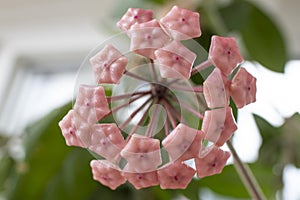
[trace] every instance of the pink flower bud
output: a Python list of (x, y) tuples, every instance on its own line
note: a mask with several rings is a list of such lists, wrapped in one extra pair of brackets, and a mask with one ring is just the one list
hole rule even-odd
[(214, 70), (208, 77), (203, 84), (203, 93), (206, 101), (209, 108), (214, 108), (227, 106), (229, 103), (229, 86), (230, 82), (218, 68), (215, 68)]
[(254, 77), (249, 73), (247, 71), (245, 68), (241, 67), (236, 74), (233, 79), (230, 88), (230, 93), (233, 100), (238, 108), (242, 108), (246, 105), (256, 101), (256, 78)]
[(204, 149), (199, 158), (195, 158), (195, 162), (197, 171), (197, 176), (200, 178), (217, 174), (221, 173), (227, 161), (230, 156), (230, 153), (219, 148), (215, 146), (211, 146), (205, 149)]
[(211, 110), (206, 111), (204, 117), (201, 130), (206, 134), (204, 138), (214, 143), (218, 146), (221, 146), (231, 137), (235, 130), (237, 130), (237, 126), (236, 124), (233, 116), (231, 107), (226, 107), (222, 108)]
[(110, 162), (105, 160), (92, 160), (90, 164), (90, 165), (92, 169), (93, 179), (98, 181), (104, 185), (109, 187), (110, 189), (115, 190), (117, 187), (126, 182), (126, 180), (121, 174), (119, 167), (118, 167)]
[(94, 73), (96, 80), (97, 84), (106, 83), (119, 83), (120, 80), (125, 70), (128, 60), (128, 59), (119, 52), (116, 48), (111, 45), (106, 45), (102, 50), (90, 59), (90, 62), (93, 68)]
[(157, 185), (159, 184), (157, 173), (157, 170), (153, 171), (141, 173), (132, 173), (134, 170), (128, 163), (124, 168), (122, 173), (123, 177), (127, 179), (136, 189), (139, 189)]
[(106, 159), (110, 161), (118, 161), (120, 158), (120, 152), (125, 145), (125, 142), (123, 137), (119, 129), (116, 124), (112, 123), (110, 124), (96, 124), (92, 126), (91, 143), (89, 147), (90, 150), (93, 151)]
[(93, 124), (95, 123), (101, 119), (107, 114), (110, 112), (105, 94), (104, 88), (101, 86), (95, 86), (81, 85), (79, 89), (79, 93), (78, 93), (74, 107), (74, 110), (78, 113), (80, 117), (86, 121), (86, 123)]
[(170, 40), (169, 36), (164, 32), (160, 26), (160, 25), (157, 20), (156, 21), (155, 19), (148, 22), (133, 25), (130, 30), (130, 34), (131, 42), (130, 50), (135, 52), (136, 53), (144, 56), (148, 58), (155, 59), (154, 51), (163, 46)]
[(160, 72), (162, 77), (165, 78), (181, 78), (190, 79), (191, 69), (196, 58), (196, 54), (191, 51), (188, 49), (178, 41), (174, 41), (159, 49), (154, 52), (156, 58), (159, 65)]
[(179, 162), (172, 162), (164, 166), (158, 170), (158, 178), (160, 183), (160, 187), (163, 189), (185, 189), (192, 179), (196, 171), (192, 168), (182, 162), (178, 161)]
[(162, 163), (160, 151), (160, 141), (157, 139), (147, 137), (136, 134), (133, 134), (128, 142), (121, 152), (121, 156), (125, 158), (133, 171), (134, 172), (138, 172), (140, 173), (152, 171), (156, 170), (157, 166), (161, 164)]
[(181, 123), (162, 141), (162, 144), (168, 153), (171, 160), (171, 161), (175, 161), (178, 159), (182, 160), (182, 161), (190, 159), (198, 156), (201, 148), (201, 143), (204, 136), (202, 132), (195, 129), (189, 127)]
[(152, 10), (146, 10), (138, 8), (129, 8), (125, 14), (123, 16), (119, 22), (117, 22), (117, 26), (122, 30), (125, 32), (126, 32), (130, 29), (132, 25), (141, 23), (146, 22), (152, 20), (153, 12)]
[(175, 40), (185, 40), (200, 36), (201, 34), (200, 26), (200, 22), (199, 18), (200, 16), (198, 12), (194, 12), (186, 9), (181, 8), (177, 6), (174, 6), (160, 21), (161, 23), (167, 30), (172, 36)]
[(218, 68), (226, 75), (230, 75), (235, 68), (241, 63), (243, 62), (243, 58), (241, 55), (235, 39), (234, 37), (230, 37), (212, 36), (211, 45), (209, 51), (209, 59), (212, 63), (214, 65)]
[(73, 110), (70, 110), (67, 114), (59, 123), (60, 128), (68, 146), (78, 146), (84, 148), (85, 148), (89, 145), (90, 141), (90, 125), (84, 122), (82, 118)]

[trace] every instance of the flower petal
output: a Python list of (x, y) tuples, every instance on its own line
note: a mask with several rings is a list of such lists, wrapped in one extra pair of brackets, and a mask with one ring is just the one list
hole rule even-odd
[(133, 172), (138, 172), (140, 173), (152, 171), (156, 170), (157, 166), (161, 164), (162, 163), (160, 151), (160, 141), (157, 139), (147, 137), (136, 134), (133, 134), (128, 142), (124, 148), (121, 152), (121, 156), (125, 158), (130, 166), (132, 167)]
[(81, 85), (79, 89), (79, 93), (78, 93), (74, 107), (74, 109), (79, 115), (82, 119), (86, 121), (86, 123), (93, 124), (97, 122), (110, 112), (105, 94), (104, 88), (101, 86), (95, 86)]
[(218, 146), (221, 146), (231, 137), (235, 130), (237, 130), (237, 126), (236, 124), (233, 116), (231, 107), (228, 106), (228, 107), (206, 111), (204, 117), (201, 130), (206, 134), (204, 138), (214, 143)]
[(133, 25), (130, 30), (130, 37), (131, 39), (130, 50), (135, 52), (136, 53), (144, 56), (151, 59), (155, 59), (154, 51), (163, 46), (170, 40), (169, 36), (164, 32), (157, 20), (156, 21), (155, 19), (148, 22)]
[(214, 146), (210, 146), (203, 151), (201, 157), (195, 159), (196, 168), (198, 177), (201, 178), (221, 173), (227, 161), (230, 156), (230, 152), (224, 151), (218, 147)]
[(126, 180), (121, 174), (121, 172), (119, 168), (115, 165), (108, 161), (104, 160), (92, 160), (90, 164), (90, 165), (92, 169), (93, 179), (98, 181), (104, 185), (109, 187), (110, 189), (115, 190), (117, 187), (126, 182)]
[(234, 37), (230, 37), (212, 36), (211, 45), (210, 44), (209, 55), (209, 60), (226, 75), (230, 75), (235, 68), (241, 63), (243, 62), (243, 58), (241, 55), (235, 39)]
[(209, 108), (215, 108), (227, 106), (229, 103), (229, 86), (230, 82), (218, 68), (215, 68), (214, 70), (203, 83), (203, 93), (206, 101)]
[(200, 26), (200, 22), (199, 18), (200, 16), (198, 12), (194, 12), (186, 9), (181, 8), (177, 6), (174, 6), (160, 21), (167, 30), (172, 36), (175, 40), (185, 40), (200, 36), (201, 34)]
[(119, 83), (120, 80), (125, 70), (128, 60), (128, 59), (119, 52), (116, 48), (109, 44), (105, 46), (102, 50), (90, 59), (90, 62), (93, 68), (94, 73), (96, 80), (97, 84), (106, 83)]
[(159, 49), (154, 52), (156, 58), (159, 65), (160, 72), (162, 77), (165, 78), (182, 78), (189, 79), (190, 77), (191, 69), (196, 58), (196, 54), (191, 51), (188, 49), (178, 41), (174, 41)]
[(182, 162), (172, 162), (168, 164), (159, 169), (157, 173), (158, 173), (158, 178), (160, 182), (160, 187), (163, 189), (185, 189), (192, 179), (196, 171), (192, 168)]
[(256, 101), (256, 78), (254, 77), (249, 73), (247, 71), (245, 68), (241, 67), (236, 74), (233, 79), (230, 88), (230, 94), (233, 100), (238, 108), (241, 108), (246, 105)]
[(132, 25), (141, 23), (146, 22), (152, 20), (153, 12), (152, 10), (148, 10), (137, 8), (129, 8), (117, 24), (118, 27), (125, 32), (126, 32), (130, 29)]

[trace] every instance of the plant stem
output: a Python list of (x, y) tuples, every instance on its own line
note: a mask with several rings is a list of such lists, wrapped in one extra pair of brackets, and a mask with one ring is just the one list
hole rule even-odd
[(266, 199), (257, 181), (249, 167), (241, 161), (241, 160), (232, 144), (230, 140), (227, 141), (227, 146), (228, 146), (231, 152), (234, 159), (234, 164), (237, 171), (241, 179), (252, 198), (256, 200), (264, 200)]
[(151, 81), (140, 76), (134, 73), (130, 72), (126, 70), (124, 73), (124, 74), (128, 76), (136, 79), (139, 80), (147, 82), (151, 82)]
[(108, 102), (110, 102), (124, 99), (129, 98), (136, 95), (140, 95), (142, 94), (144, 95), (149, 94), (152, 92), (150, 91), (140, 91), (132, 93), (128, 94), (125, 94), (113, 96), (108, 96), (107, 98)]
[(192, 69), (191, 74), (193, 75), (198, 72), (212, 65), (210, 61), (208, 60), (205, 61), (200, 64), (196, 66)]

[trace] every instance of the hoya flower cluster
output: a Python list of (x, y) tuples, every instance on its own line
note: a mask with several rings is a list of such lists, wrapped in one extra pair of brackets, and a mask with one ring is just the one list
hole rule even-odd
[[(213, 36), (207, 60), (198, 65), (194, 64), (198, 54), (184, 45), (182, 41), (201, 36), (199, 13), (174, 6), (166, 15), (159, 20), (153, 19), (153, 11), (135, 8), (130, 8), (116, 25), (130, 38), (130, 48), (127, 54), (119, 51), (117, 47), (109, 44), (89, 60), (94, 73), (96, 81), (95, 86), (81, 84), (74, 106), (59, 123), (61, 129), (67, 145), (85, 148), (97, 155), (97, 159), (91, 161), (90, 165), (92, 169), (93, 178), (112, 189), (116, 188), (127, 181), (137, 189), (158, 185), (163, 189), (170, 189), (185, 188), (196, 174), (200, 178), (220, 173), (225, 165), (230, 153), (220, 148), (232, 135), (237, 128), (229, 102), (230, 96), (239, 109), (255, 100), (256, 90), (256, 79), (243, 68), (239, 68), (232, 79), (228, 78), (243, 60), (234, 38), (228, 37)], [(196, 85), (189, 79), (208, 67), (213, 68), (202, 85)], [(103, 87), (108, 84), (112, 86), (112, 95), (108, 95)], [(142, 68), (135, 64), (133, 59), (143, 59)], [(115, 118), (109, 123), (101, 123), (111, 117)], [(190, 160), (195, 166), (190, 165)]]

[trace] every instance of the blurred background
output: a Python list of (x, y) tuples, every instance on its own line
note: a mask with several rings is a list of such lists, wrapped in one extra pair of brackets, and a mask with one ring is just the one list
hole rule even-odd
[(296, 0), (185, 0), (136, 0), (92, 0), (88, 1), (78, 0), (22, 0), (0, 0), (0, 199), (143, 199), (250, 199), (230, 161), (222, 174), (200, 180), (194, 180), (186, 190), (162, 190), (156, 187), (135, 191), (128, 183), (113, 192), (92, 180), (89, 164), (92, 157), (86, 150), (66, 146), (57, 124), (70, 108), (78, 69), (85, 58), (92, 49), (113, 35), (121, 32), (114, 25), (129, 7), (153, 8), (158, 17), (164, 14), (175, 4), (200, 12), (203, 35), (197, 39), (207, 49), (212, 34), (236, 36), (247, 61), (243, 64), (258, 80), (257, 102), (240, 110), (237, 115), (239, 128), (233, 139), (234, 144), (242, 159), (251, 167), (268, 199), (300, 199), (300, 169), (300, 95), (298, 86), (300, 85), (300, 33), (299, 18), (300, 2)]

